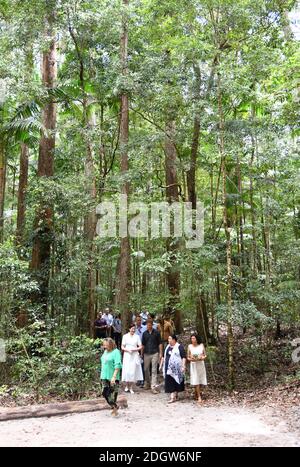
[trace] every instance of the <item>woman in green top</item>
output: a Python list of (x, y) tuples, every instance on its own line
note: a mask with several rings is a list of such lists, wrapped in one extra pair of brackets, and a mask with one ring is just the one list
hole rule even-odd
[(116, 347), (114, 340), (110, 338), (105, 338), (103, 344), (104, 352), (101, 357), (101, 380), (103, 389), (102, 394), (112, 409), (112, 415), (116, 416), (118, 412), (118, 406), (116, 402), (118, 397), (119, 383), (121, 375), (121, 370), (122, 366), (121, 359), (121, 353)]

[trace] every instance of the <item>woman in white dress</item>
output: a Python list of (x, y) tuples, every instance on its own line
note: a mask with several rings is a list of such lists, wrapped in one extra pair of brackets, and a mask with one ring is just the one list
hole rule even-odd
[(188, 352), (187, 359), (190, 363), (190, 384), (195, 387), (196, 395), (198, 403), (202, 402), (201, 394), (200, 385), (207, 385), (207, 381), (205, 365), (204, 361), (206, 357), (205, 349), (198, 336), (192, 333), (191, 338), (191, 343), (188, 347)]
[(139, 336), (135, 332), (135, 325), (131, 325), (128, 333), (123, 336), (121, 348), (124, 353), (123, 358), (122, 381), (126, 383), (125, 391), (134, 394), (133, 385), (138, 381), (143, 381), (143, 375), (141, 363), (141, 359), (139, 353), (142, 348), (141, 340)]

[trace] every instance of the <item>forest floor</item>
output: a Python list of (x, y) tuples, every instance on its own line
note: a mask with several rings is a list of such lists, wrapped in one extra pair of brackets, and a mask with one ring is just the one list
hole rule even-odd
[(190, 397), (186, 397), (173, 404), (167, 404), (167, 395), (163, 393), (155, 395), (148, 391), (139, 389), (135, 394), (127, 396), (129, 408), (120, 410), (117, 418), (112, 417), (109, 410), (88, 413), (0, 422), (0, 446), (68, 446), (127, 447), (134, 446), (151, 447), (163, 446), (167, 447), (190, 446), (195, 447), (216, 446), (300, 446), (300, 404), (288, 408), (270, 406), (267, 400), (264, 405), (253, 406), (244, 402), (220, 400), (216, 402), (205, 400), (202, 406), (198, 406)]

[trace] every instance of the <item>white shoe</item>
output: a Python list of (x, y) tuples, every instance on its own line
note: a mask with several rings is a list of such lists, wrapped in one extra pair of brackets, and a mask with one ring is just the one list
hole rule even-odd
[(129, 389), (126, 385), (125, 390), (125, 392), (129, 392)]
[(133, 394), (134, 394), (134, 392), (132, 388), (130, 388), (130, 393)]

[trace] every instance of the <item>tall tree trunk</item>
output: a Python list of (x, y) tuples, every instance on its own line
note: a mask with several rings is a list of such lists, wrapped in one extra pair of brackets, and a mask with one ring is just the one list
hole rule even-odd
[[(255, 154), (257, 154), (257, 146), (256, 135), (252, 134), (255, 132), (252, 132), (251, 137), (251, 148), (250, 171), (249, 173), (250, 185), (249, 189), (250, 193), (250, 201), (251, 223), (251, 228), (252, 236), (250, 258), (250, 264), (253, 277), (256, 278), (258, 274), (258, 266), (257, 243), (256, 215), (256, 211), (254, 205), (254, 185), (253, 181), (254, 175), (254, 164)], [(255, 114), (254, 105), (252, 105), (251, 114), (251, 119), (254, 127), (254, 122)]]
[(190, 167), (187, 173), (187, 177), (188, 197), (189, 200), (192, 204), (192, 209), (196, 209), (197, 198), (196, 193), (196, 171), (197, 155), (199, 143), (200, 129), (200, 119), (198, 115), (194, 117), (194, 121), (193, 138), (191, 150)]
[(233, 351), (234, 347), (233, 330), (233, 315), (232, 292), (232, 252), (231, 229), (231, 222), (227, 207), (228, 200), (227, 199), (227, 178), (226, 159), (224, 139), (224, 116), (222, 98), (221, 79), (218, 73), (218, 101), (219, 123), (219, 148), (221, 160), (222, 183), (223, 189), (222, 193), (223, 195), (223, 220), (226, 238), (226, 253), (227, 275), (227, 331), (228, 353), (228, 362), (229, 386), (231, 390), (234, 388), (234, 372)]
[[(93, 142), (90, 134), (92, 128), (96, 126), (96, 118), (94, 109), (90, 110), (91, 102), (91, 98), (87, 95), (85, 87), (85, 68), (83, 54), (71, 24), (69, 21), (69, 32), (74, 44), (79, 64), (79, 78), (83, 99), (82, 103), (83, 109), (83, 119), (82, 124), (86, 148), (86, 155), (84, 165), (86, 192), (92, 204), (96, 204), (97, 194), (96, 181), (96, 177)], [(94, 324), (96, 313), (96, 309), (95, 290), (97, 282), (95, 264), (96, 249), (94, 244), (94, 240), (96, 229), (96, 206), (93, 205), (84, 217), (84, 237), (86, 242), (88, 258), (86, 282), (87, 294), (87, 312), (80, 316), (79, 330), (89, 331), (90, 338), (94, 336)]]
[(26, 209), (26, 205), (25, 200), (28, 181), (28, 167), (29, 151), (28, 147), (25, 143), (21, 143), (20, 159), (19, 176), (18, 196), (17, 217), (16, 241), (16, 245), (19, 246), (23, 245), (24, 233), (25, 219)]
[[(95, 206), (92, 206), (89, 212), (84, 219), (84, 236), (87, 242), (88, 250), (88, 262), (87, 285), (87, 312), (89, 327), (89, 333), (90, 337), (94, 337), (95, 306), (95, 298), (96, 276), (95, 265), (94, 261), (95, 255), (95, 248), (94, 241), (96, 226), (96, 217)], [(86, 189), (91, 202), (95, 202), (97, 194), (96, 187), (96, 177), (94, 163), (94, 156), (93, 147), (88, 131), (85, 165), (85, 173)], [(93, 113), (87, 118), (86, 105), (85, 103), (84, 108), (85, 118), (88, 130), (94, 126), (95, 126), (95, 116)]]
[(197, 298), (196, 305), (196, 312), (197, 310), (196, 318), (196, 326), (197, 332), (205, 344), (206, 345), (207, 345), (211, 342), (212, 336), (210, 335), (209, 328), (208, 316), (207, 311), (206, 298), (204, 293), (200, 293)]
[[(23, 244), (24, 240), (25, 215), (26, 211), (26, 200), (25, 202), (28, 179), (28, 171), (29, 149), (27, 145), (21, 142), (20, 151), (19, 178), (18, 192), (17, 213), (17, 223), (15, 243), (16, 243), (18, 256), (21, 258), (23, 257), (21, 248)], [(28, 312), (26, 307), (22, 307), (18, 310), (16, 322), (17, 326), (21, 328), (26, 326), (28, 321)]]
[(239, 205), (237, 202), (237, 215), (236, 220), (238, 227), (239, 237), (238, 235), (239, 251), (239, 261), (241, 277), (244, 277), (244, 269), (246, 265), (246, 261), (244, 243), (244, 233), (243, 214), (244, 210), (243, 195), (242, 179), (241, 172), (241, 167), (239, 157), (238, 157), (236, 169), (237, 184), (239, 197)]
[(3, 242), (3, 238), (4, 218), (4, 208), (5, 196), (6, 174), (6, 164), (5, 153), (4, 144), (1, 140), (0, 143), (0, 243)]
[(199, 106), (200, 95), (201, 77), (199, 66), (194, 66), (195, 80), (195, 86), (194, 97), (196, 109), (195, 112), (194, 121), (193, 136), (191, 148), (190, 163), (190, 167), (187, 173), (188, 198), (192, 205), (192, 209), (196, 209), (197, 196), (196, 195), (196, 169), (198, 149), (199, 145), (200, 131), (200, 121), (199, 112), (196, 107)]
[[(198, 109), (201, 96), (200, 97), (201, 75), (199, 65), (194, 65), (195, 81), (194, 98), (195, 110), (192, 142), (191, 146), (190, 163), (190, 167), (187, 173), (188, 200), (192, 205), (192, 209), (196, 211), (197, 204), (196, 181), (196, 177), (197, 161), (200, 137), (200, 118)], [(196, 321), (197, 331), (202, 337), (207, 345), (211, 337), (209, 330), (209, 321), (208, 319), (206, 302), (204, 293), (200, 292), (196, 299)], [(199, 283), (203, 282), (203, 274), (199, 271), (196, 276)]]
[[(126, 237), (121, 237), (121, 246), (120, 255), (117, 267), (116, 282), (116, 293), (115, 302), (116, 306), (122, 314), (123, 331), (130, 325), (131, 317), (129, 306), (129, 299), (131, 287), (130, 243), (127, 231)], [(128, 198), (130, 189), (130, 185), (126, 178), (129, 169), (128, 156), (129, 126), (129, 100), (126, 92), (121, 95), (120, 141), (121, 171), (124, 180), (121, 192)], [(127, 17), (129, 0), (123, 0), (123, 4), (125, 8), (122, 23), (122, 31), (120, 44), (121, 54), (122, 76), (126, 79), (128, 72), (128, 21)]]
[[(34, 227), (35, 233), (33, 244), (31, 264), (31, 270), (34, 272), (39, 283), (40, 291), (40, 298), (44, 312), (46, 311), (48, 302), (48, 288), (50, 273), (50, 259), (53, 229), (53, 208), (51, 202), (39, 207), (37, 214)], [(39, 148), (38, 169), (38, 177), (44, 177), (48, 178), (53, 176), (54, 168), (55, 132), (56, 122), (56, 104), (51, 99), (45, 106), (43, 110), (42, 120), (47, 133), (41, 136)], [(43, 53), (42, 74), (42, 79), (44, 87), (50, 89), (55, 86), (57, 75), (56, 50), (56, 42), (52, 36), (49, 49)]]
[[(166, 196), (168, 203), (179, 202), (177, 172), (176, 161), (177, 157), (175, 143), (174, 145), (175, 131), (175, 122), (171, 119), (166, 126), (165, 151), (165, 163), (166, 185)], [(179, 295), (180, 291), (180, 273), (175, 265), (171, 265), (167, 273), (167, 285), (171, 297), (168, 304), (169, 308), (173, 310), (174, 314), (174, 321), (177, 333), (181, 333), (183, 328), (182, 325), (182, 319), (181, 312), (178, 308)], [(167, 250), (170, 254), (171, 263), (175, 263), (176, 254), (179, 248), (178, 239), (172, 238), (167, 239)], [(174, 223), (172, 219), (171, 224), (171, 234), (173, 237), (174, 229)]]

